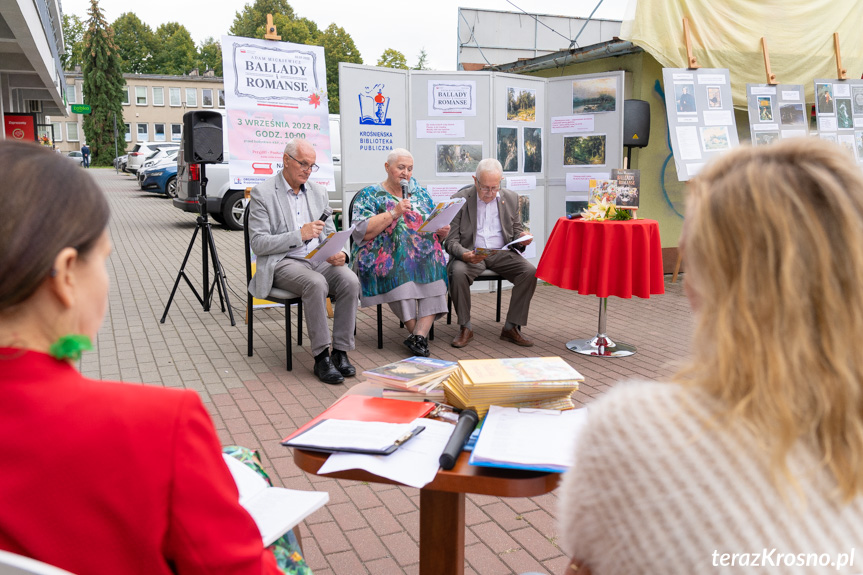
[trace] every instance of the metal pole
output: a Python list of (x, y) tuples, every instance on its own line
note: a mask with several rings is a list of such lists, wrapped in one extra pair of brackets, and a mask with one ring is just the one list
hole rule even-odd
[(117, 141), (118, 135), (116, 117), (116, 111), (113, 114), (113, 131), (115, 147), (115, 162), (114, 160), (115, 168), (115, 174), (118, 174), (118, 163), (116, 159), (118, 155), (118, 145)]

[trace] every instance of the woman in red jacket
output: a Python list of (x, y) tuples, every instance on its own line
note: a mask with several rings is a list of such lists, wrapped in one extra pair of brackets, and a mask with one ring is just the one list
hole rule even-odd
[(4, 179), (3, 200), (10, 216), (0, 221), (0, 434), (7, 452), (0, 460), (0, 549), (35, 558), (78, 574), (279, 574), (273, 553), (265, 549), (254, 521), (238, 503), (238, 491), (224, 462), (212, 422), (196, 392), (94, 380), (82, 377), (71, 362), (97, 333), (107, 308), (109, 282), (106, 263), (112, 247), (107, 232), (109, 210), (105, 197), (87, 173), (35, 144), (0, 141), (0, 172)]

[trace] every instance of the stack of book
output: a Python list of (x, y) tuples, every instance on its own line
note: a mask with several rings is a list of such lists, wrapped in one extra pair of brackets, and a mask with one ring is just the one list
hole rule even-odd
[(415, 356), (363, 372), (368, 381), (383, 388), (382, 397), (389, 398), (422, 401), (426, 399), (436, 401), (444, 401), (445, 397), (443, 383), (458, 367), (457, 363), (438, 359)]
[(490, 405), (564, 410), (574, 408), (571, 397), (584, 377), (560, 357), (541, 357), (537, 358), (514, 358), (471, 360), (459, 360), (457, 369), (445, 382), (445, 392), (447, 403), (462, 409), (469, 408), (476, 410), (480, 418), (486, 414)]

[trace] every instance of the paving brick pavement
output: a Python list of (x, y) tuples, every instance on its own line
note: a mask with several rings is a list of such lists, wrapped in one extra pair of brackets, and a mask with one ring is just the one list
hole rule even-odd
[[(236, 326), (217, 307), (206, 313), (183, 281), (179, 287), (165, 324), (159, 323), (184, 254), (195, 228), (195, 216), (173, 208), (168, 198), (139, 190), (133, 177), (108, 170), (90, 170), (108, 196), (112, 210), (110, 228), (114, 249), (109, 261), (112, 288), (108, 312), (94, 352), (85, 355), (80, 366), (86, 376), (198, 390), (212, 416), (223, 444), (240, 444), (260, 450), (276, 484), (291, 488), (327, 490), (331, 498), (329, 505), (306, 520), (301, 529), (308, 562), (317, 575), (418, 574), (418, 489), (312, 477), (295, 467), (290, 450), (280, 446), (278, 441), (322, 411), (348, 388), (321, 384), (311, 373), (313, 361), (307, 346), (294, 346), (294, 371), (284, 369), (284, 316), (281, 310), (256, 311), (254, 358), (246, 356), (243, 235), (214, 225), (215, 243), (227, 275)], [(580, 356), (565, 349), (564, 342), (596, 334), (599, 299), (541, 284), (536, 291), (525, 333), (537, 343), (534, 348), (521, 348), (498, 340), (501, 324), (494, 323), (495, 294), (473, 294), (475, 340), (463, 350), (448, 346), (458, 327), (438, 321), (432, 354), (443, 359), (561, 355), (587, 379), (575, 396), (584, 405), (624, 379), (660, 379), (673, 373), (676, 361), (687, 355), (693, 322), (680, 283), (672, 284), (666, 276), (666, 294), (645, 299), (610, 298), (607, 333), (639, 348), (632, 358), (605, 360)], [(482, 575), (535, 572), (562, 573), (567, 559), (556, 545), (556, 492), (539, 497), (515, 499), (468, 495), (466, 507), (466, 573)], [(383, 350), (376, 349), (376, 311), (372, 308), (358, 312), (357, 349), (349, 355), (359, 371), (404, 358), (404, 334), (393, 316), (385, 310)], [(199, 237), (185, 270), (200, 293), (201, 289), (201, 253)], [(511, 294), (503, 293), (504, 314)]]

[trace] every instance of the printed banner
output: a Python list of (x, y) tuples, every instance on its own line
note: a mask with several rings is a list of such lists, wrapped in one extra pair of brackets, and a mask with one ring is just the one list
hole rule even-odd
[(324, 185), (331, 191), (335, 189), (328, 116), (326, 71), (323, 47), (238, 37), (222, 36), (222, 44), (228, 148), (225, 155), (230, 163), (230, 176), (234, 187), (257, 185), (281, 170), (284, 147), (289, 138), (304, 138), (316, 149), (319, 170), (312, 173), (310, 179)]

